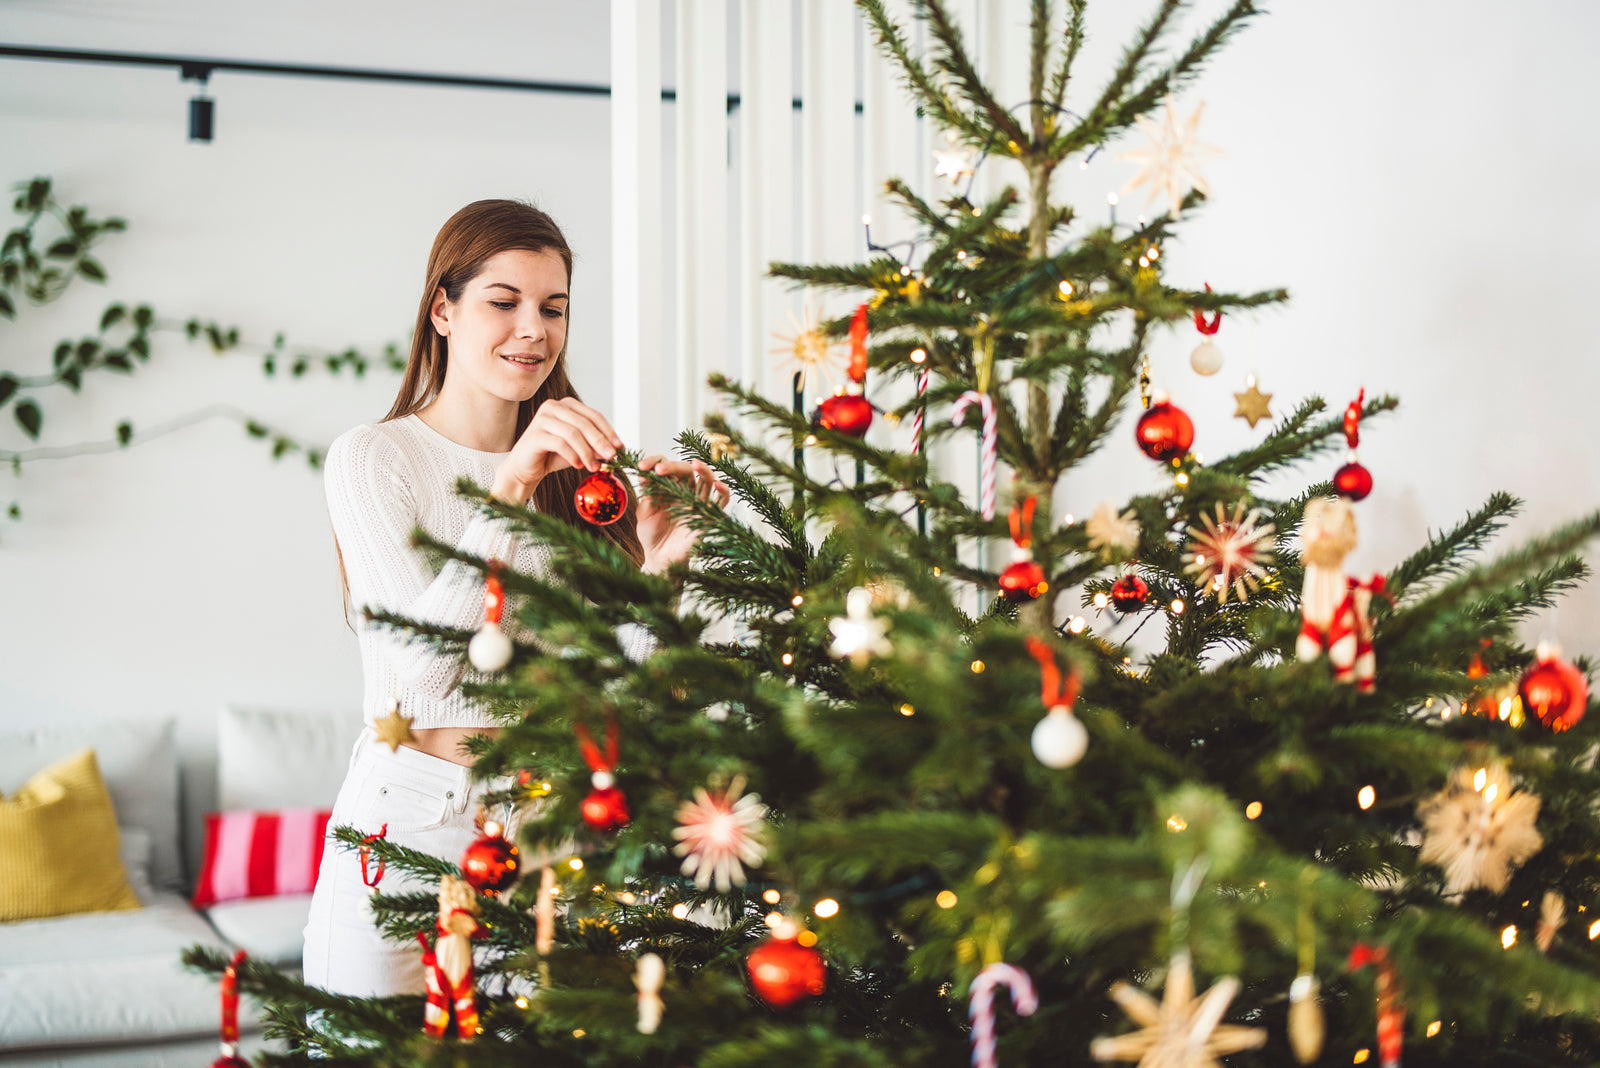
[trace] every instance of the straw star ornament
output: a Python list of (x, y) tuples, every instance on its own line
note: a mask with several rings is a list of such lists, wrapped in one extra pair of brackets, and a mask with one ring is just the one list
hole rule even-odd
[(1209, 196), (1209, 189), (1199, 170), (1200, 164), (1221, 154), (1220, 148), (1198, 141), (1197, 128), (1205, 104), (1198, 104), (1188, 118), (1180, 121), (1169, 96), (1165, 102), (1163, 117), (1160, 125), (1141, 115), (1135, 120), (1139, 127), (1150, 139), (1150, 144), (1142, 148), (1119, 154), (1116, 158), (1120, 161), (1138, 163), (1141, 169), (1123, 188), (1122, 193), (1126, 195), (1142, 185), (1148, 185), (1147, 201), (1154, 201), (1161, 192), (1165, 193), (1173, 220), (1179, 218), (1184, 198), (1192, 189)]
[(1267, 1036), (1264, 1029), (1220, 1023), (1222, 1016), (1241, 985), (1235, 977), (1221, 978), (1198, 1000), (1194, 995), (1194, 979), (1190, 957), (1185, 951), (1173, 957), (1161, 1002), (1126, 983), (1113, 984), (1110, 995), (1141, 1029), (1121, 1036), (1095, 1038), (1089, 1050), (1095, 1059), (1105, 1061), (1137, 1061), (1138, 1068), (1220, 1068), (1219, 1056), (1264, 1046)]
[(672, 835), (680, 841), (673, 851), (684, 859), (680, 872), (692, 877), (700, 890), (708, 889), (714, 880), (718, 892), (727, 893), (733, 886), (743, 886), (746, 881), (744, 865), (757, 866), (764, 860), (767, 850), (761, 839), (762, 825), (769, 809), (756, 794), (743, 794), (746, 778), (737, 775), (725, 791), (714, 797), (703, 788), (696, 788), (694, 800), (684, 802), (677, 811), (678, 825)]

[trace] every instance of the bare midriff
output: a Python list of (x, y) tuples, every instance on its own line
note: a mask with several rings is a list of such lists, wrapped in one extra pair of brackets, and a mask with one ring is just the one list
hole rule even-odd
[(473, 755), (463, 747), (463, 741), (474, 735), (483, 735), (490, 738), (498, 737), (500, 729), (493, 727), (480, 728), (474, 727), (443, 727), (439, 728), (412, 728), (413, 741), (404, 743), (409, 747), (456, 764), (471, 767), (475, 761)]

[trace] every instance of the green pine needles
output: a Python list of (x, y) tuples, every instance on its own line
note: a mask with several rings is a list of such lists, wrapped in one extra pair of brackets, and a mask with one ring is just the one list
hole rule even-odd
[[(264, 1062), (590, 1066), (958, 1066), (970, 1058), (967, 992), (985, 965), (1006, 961), (1032, 976), (1040, 1008), (1025, 1018), (1001, 1009), (1001, 1064), (1090, 1065), (1092, 1040), (1136, 1030), (1110, 995), (1117, 981), (1160, 995), (1176, 960), (1192, 960), (1196, 991), (1237, 976), (1225, 1022), (1262, 1029), (1262, 1047), (1226, 1055), (1230, 1066), (1290, 1064), (1289, 989), (1298, 974), (1315, 975), (1328, 1032), (1320, 1063), (1347, 1064), (1376, 1047), (1374, 970), (1346, 970), (1357, 943), (1385, 949), (1405, 1010), (1408, 1065), (1589, 1064), (1600, 1058), (1600, 954), (1588, 935), (1600, 904), (1600, 776), (1592, 766), (1599, 715), (1564, 733), (1469, 711), (1500, 696), (1530, 661), (1515, 625), (1587, 576), (1578, 553), (1600, 528), (1593, 514), (1485, 563), (1482, 552), (1518, 504), (1500, 494), (1394, 567), (1372, 609), (1378, 682), (1371, 694), (1334, 681), (1327, 660), (1297, 660), (1303, 572), (1294, 531), (1325, 483), (1279, 500), (1266, 480), (1338, 446), (1341, 423), (1318, 397), (1304, 400), (1253, 447), (1205, 465), (1184, 458), (1171, 489), (1122, 502), (1140, 526), (1136, 550), (1116, 557), (1091, 545), (1085, 524), (1054, 521), (1061, 479), (1101, 447), (1124, 448), (1151, 333), (1193, 314), (1282, 302), (1283, 290), (1234, 295), (1171, 287), (1145, 251), (1176, 239), (1177, 221), (1165, 213), (1134, 226), (1091, 226), (1049, 196), (1053, 171), (1106, 143), (1187, 83), (1258, 10), (1239, 1), (1187, 43), (1168, 47), (1183, 4), (1163, 1), (1097, 95), (1068, 110), (1085, 4), (1032, 2), (1030, 102), (1004, 107), (980, 76), (944, 3), (913, 0), (930, 46), (921, 59), (878, 0), (857, 5), (917, 106), (977, 153), (1016, 160), (1029, 182), (975, 206), (959, 195), (934, 204), (891, 186), (923, 234), (915, 262), (773, 266), (775, 275), (869, 303), (873, 383), (931, 369), (930, 410), (978, 388), (994, 399), (1011, 500), (1036, 497), (1031, 548), (1052, 589), (1021, 608), (993, 595), (998, 577), (972, 546), (1007, 536), (1005, 506), (990, 520), (915, 454), (815, 427), (785, 403), (715, 377), (731, 416), (707, 421), (738, 446), (725, 453), (693, 431), (679, 438), (684, 454), (711, 462), (736, 497), (726, 512), (651, 474), (640, 477), (701, 532), (697, 558), (666, 576), (641, 576), (609, 543), (547, 517), (484, 502), (550, 548), (550, 573), (503, 575), (527, 634), (506, 672), (466, 684), (505, 724), (499, 738), (476, 743), (479, 776), (511, 782), (495, 799), (520, 805), (525, 878), (504, 898), (483, 900), (478, 995), (483, 1031), (473, 1042), (423, 1036), (421, 996), (374, 1000), (331, 996), (250, 964), (241, 975), (292, 1050)], [(1541, 801), (1535, 825), (1544, 845), (1513, 870), (1505, 888), (1448, 893), (1444, 872), (1419, 860), (1419, 808), (1461, 769), (1494, 768)], [(673, 848), (680, 804), (741, 777), (766, 805), (765, 856), (730, 893), (696, 887)], [(1275, 526), (1274, 561), (1249, 600), (1219, 603), (1185, 571), (1185, 534), (1200, 517), (1242, 502)], [(744, 960), (782, 916), (808, 930), (827, 965), (826, 991), (777, 1010), (754, 995)], [(1089, 733), (1088, 753), (1071, 768), (1045, 767), (1029, 746), (1044, 709), (1030, 635), (1082, 681), (1074, 713)], [(1129, 558), (1149, 588), (1150, 656), (1066, 622), (1122, 574)], [(617, 724), (628, 826), (597, 833), (579, 815), (591, 780), (573, 732)], [(831, 655), (835, 621), (854, 587), (868, 587), (892, 649), (856, 659)], [(377, 919), (400, 944), (433, 927), (437, 902), (419, 893), (377, 897)], [(634, 961), (646, 952), (665, 960), (664, 1019), (653, 1035), (639, 1032)], [(538, 951), (539, 869), (549, 864), (558, 890), (554, 945)], [(456, 865), (377, 842), (374, 851), (429, 884)], [(624, 655), (620, 625), (644, 625), (659, 648), (637, 664)], [(1542, 952), (1535, 942), (1548, 894), (1561, 897), (1567, 916)], [(458, 653), (468, 635), (379, 617)], [(1396, 407), (1386, 396), (1365, 404), (1367, 417)], [(957, 429), (930, 418), (924, 441)], [(194, 953), (195, 964), (219, 972), (223, 959)]]

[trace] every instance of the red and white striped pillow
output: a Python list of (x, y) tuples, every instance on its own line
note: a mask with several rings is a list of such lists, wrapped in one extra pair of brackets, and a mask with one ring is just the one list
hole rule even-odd
[(315, 884), (331, 811), (307, 809), (283, 809), (276, 812), (236, 811), (206, 814), (206, 851), (192, 902), (197, 909), (236, 899), (311, 892)]

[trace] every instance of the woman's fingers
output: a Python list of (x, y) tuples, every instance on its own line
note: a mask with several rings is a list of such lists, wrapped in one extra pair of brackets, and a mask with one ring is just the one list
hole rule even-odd
[(585, 455), (586, 465), (592, 469), (615, 456), (616, 448), (604, 429), (581, 413), (560, 405), (543, 405), (536, 418), (544, 431), (552, 436), (561, 438)]

